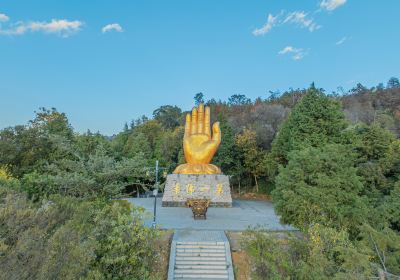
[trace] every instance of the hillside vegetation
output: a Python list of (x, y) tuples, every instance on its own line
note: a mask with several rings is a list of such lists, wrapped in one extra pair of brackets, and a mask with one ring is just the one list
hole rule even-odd
[[(400, 130), (400, 85), (398, 79), (392, 77), (386, 86), (367, 88), (360, 84), (348, 92), (339, 91), (329, 95), (312, 85), (307, 89), (270, 93), (269, 98), (252, 100), (241, 94), (232, 95), (227, 101), (207, 100), (201, 92), (195, 95), (195, 104), (202, 102), (211, 107), (212, 121), (220, 121), (223, 138), (213, 162), (230, 176), (234, 191), (266, 193), (271, 195), (283, 222), (291, 224), (301, 230), (304, 238), (291, 238), (285, 242), (276, 241), (258, 229), (248, 233), (253, 237), (247, 247), (255, 265), (254, 276), (263, 279), (365, 279), (381, 275), (400, 274)], [(142, 210), (116, 198), (145, 191), (154, 185), (154, 163), (156, 159), (169, 173), (184, 160), (182, 148), (184, 112), (175, 105), (165, 105), (155, 110), (152, 118), (142, 117), (126, 124), (121, 132), (111, 137), (92, 132), (80, 133), (74, 131), (65, 114), (53, 109), (41, 108), (28, 124), (5, 128), (0, 131), (0, 272), (0, 279), (79, 279), (160, 279), (160, 275), (151, 269), (160, 261), (157, 249), (152, 245), (158, 237), (159, 231), (143, 227)]]

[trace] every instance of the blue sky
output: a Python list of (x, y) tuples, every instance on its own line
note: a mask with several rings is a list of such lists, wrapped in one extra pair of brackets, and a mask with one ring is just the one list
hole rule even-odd
[(184, 111), (193, 107), (193, 95), (202, 91), (206, 97), (225, 100), (233, 94), (246, 94), (249, 98), (268, 97), (268, 91), (307, 87), (313, 81), (330, 92), (340, 86), (349, 89), (359, 82), (371, 87), (394, 76), (400, 77), (400, 25), (399, 20), (400, 0), (296, 0), (154, 0), (108, 1), (48, 0), (36, 1), (0, 0), (0, 128), (25, 123), (34, 116), (33, 111), (41, 107), (54, 107), (67, 114), (74, 128), (82, 133), (88, 129), (110, 135), (121, 130), (125, 122), (144, 114), (150, 116), (153, 110), (164, 104), (179, 105)]

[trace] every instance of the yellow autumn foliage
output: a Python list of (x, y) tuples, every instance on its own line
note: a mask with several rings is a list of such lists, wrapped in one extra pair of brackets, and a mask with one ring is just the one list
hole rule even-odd
[(9, 168), (6, 166), (0, 166), (0, 179), (7, 180), (11, 179), (13, 177), (10, 175)]

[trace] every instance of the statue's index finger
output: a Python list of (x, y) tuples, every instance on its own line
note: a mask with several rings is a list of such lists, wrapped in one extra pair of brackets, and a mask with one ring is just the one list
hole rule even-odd
[(208, 107), (205, 107), (204, 125), (204, 133), (208, 135), (209, 136), (211, 136), (211, 132), (210, 119), (210, 107), (206, 106)]
[(185, 128), (184, 137), (189, 137), (191, 133), (191, 117), (189, 113), (185, 115), (187, 116), (186, 117)]

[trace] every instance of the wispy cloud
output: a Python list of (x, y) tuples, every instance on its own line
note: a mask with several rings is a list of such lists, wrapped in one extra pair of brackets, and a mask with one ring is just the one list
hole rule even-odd
[(344, 37), (342, 38), (334, 44), (338, 45), (342, 45), (348, 38), (346, 37)]
[(332, 11), (343, 5), (348, 1), (346, 0), (322, 0), (322, 2), (320, 4), (320, 8), (324, 9), (328, 11)]
[(28, 32), (40, 32), (48, 34), (56, 34), (62, 37), (68, 37), (73, 34), (81, 30), (82, 25), (83, 27), (83, 22), (75, 20), (76, 21), (71, 21), (64, 19), (53, 19), (49, 22), (42, 22), (38, 21), (24, 22), (19, 21), (18, 23), (10, 24), (8, 28), (4, 29), (0, 29), (0, 35), (22, 35)]
[(6, 22), (10, 19), (9, 18), (6, 14), (0, 13), (0, 22)]
[(309, 17), (308, 14), (302, 11), (297, 11), (286, 13), (283, 9), (280, 13), (275, 16), (271, 14), (268, 15), (267, 21), (261, 28), (257, 28), (252, 32), (254, 36), (258, 36), (267, 34), (273, 27), (286, 24), (293, 24), (299, 26), (303, 28), (307, 28), (311, 32), (312, 32), (322, 27), (316, 23), (313, 18)]
[(303, 28), (308, 28), (309, 31), (312, 32), (322, 27), (316, 23), (315, 23), (314, 19), (308, 17), (308, 16), (309, 15), (302, 11), (296, 11), (288, 14), (284, 20), (283, 23), (292, 23), (297, 25)]
[(287, 46), (278, 52), (278, 54), (282, 55), (289, 54), (291, 55), (293, 60), (300, 60), (307, 54), (305, 50), (300, 48), (295, 48), (291, 46)]
[(123, 30), (121, 26), (119, 25), (121, 24), (115, 23), (111, 23), (113, 24), (108, 24), (103, 27), (102, 29), (102, 33), (106, 33), (111, 31), (122, 32), (123, 32)]
[(270, 31), (275, 25), (277, 23), (277, 19), (279, 15), (275, 16), (275, 17), (271, 14), (269, 14), (267, 20), (267, 21), (261, 28), (257, 29), (254, 30), (253, 33), (254, 36), (264, 35)]

